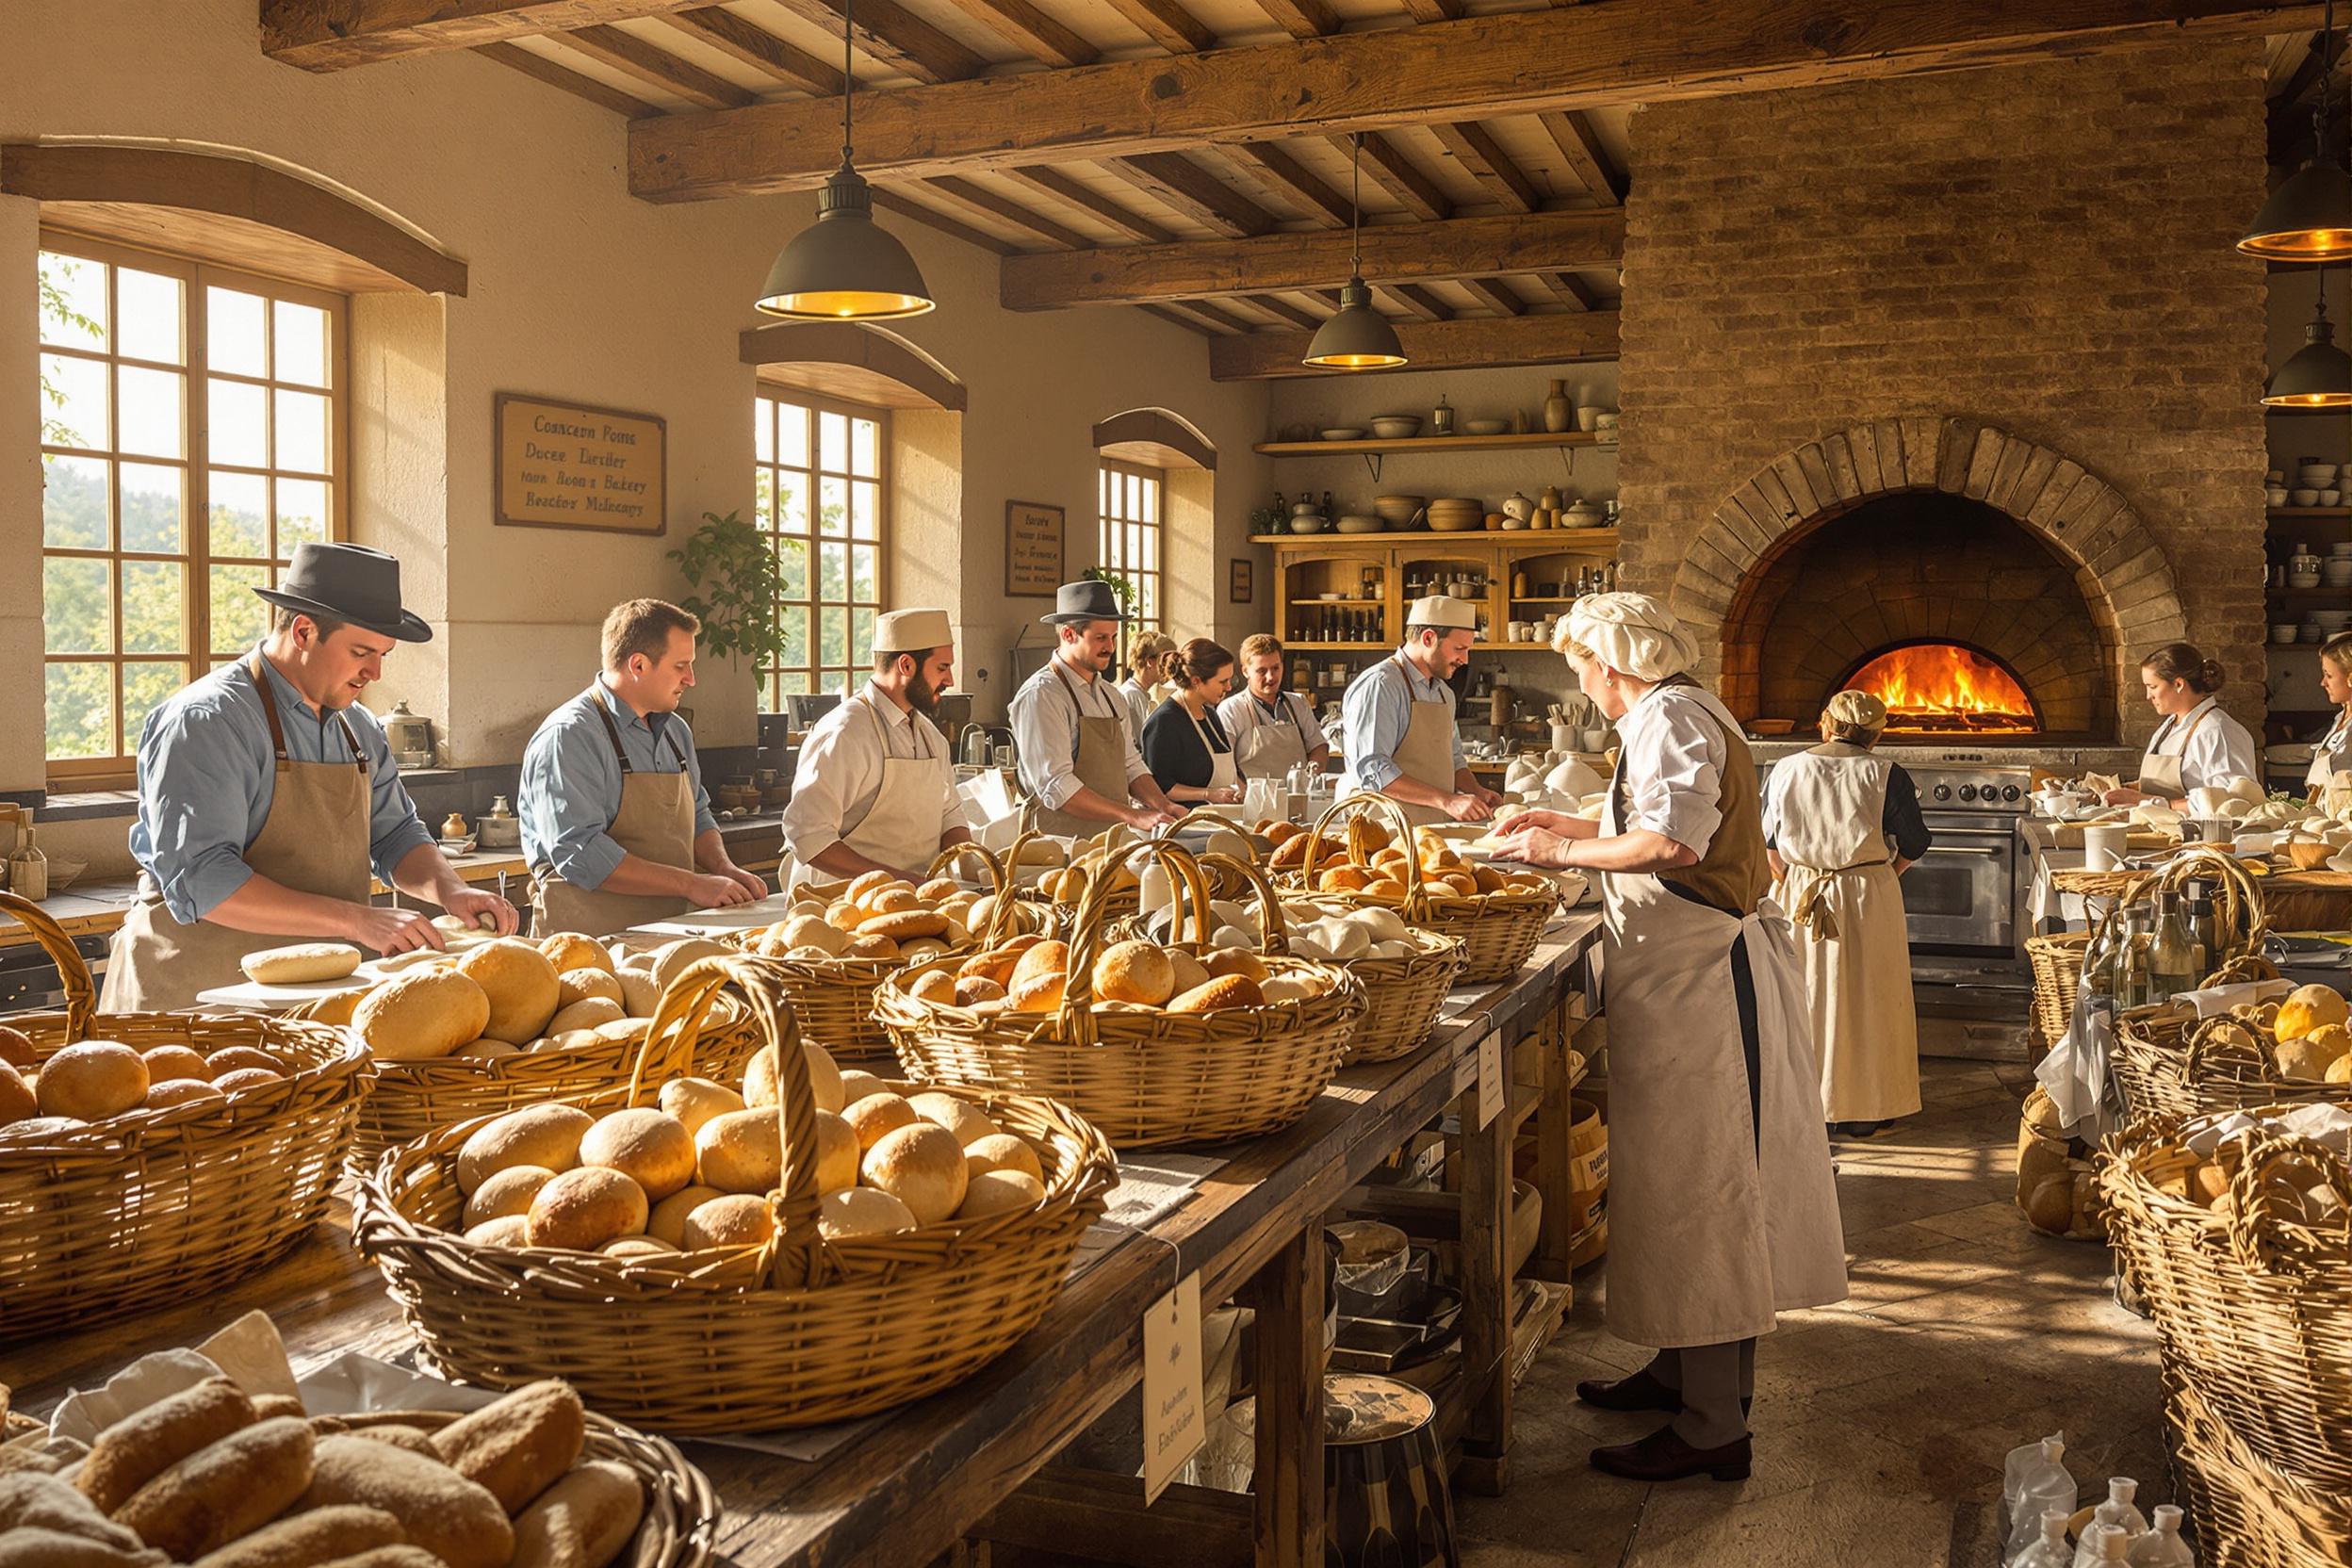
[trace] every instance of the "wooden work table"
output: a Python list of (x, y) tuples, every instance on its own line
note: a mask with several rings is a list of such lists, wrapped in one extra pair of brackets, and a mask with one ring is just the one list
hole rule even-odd
[[(1034, 1332), (968, 1382), (898, 1412), (813, 1462), (697, 1442), (687, 1450), (716, 1484), (725, 1511), (720, 1560), (748, 1568), (923, 1564), (975, 1534), (1014, 1542), (1058, 1526), (1073, 1507), (1095, 1518), (1131, 1499), (1137, 1523), (1124, 1560), (1167, 1560), (1168, 1527), (1189, 1520), (1173, 1560), (1318, 1568), (1323, 1560), (1320, 1390), (1324, 1306), (1320, 1231), (1328, 1211), (1413, 1134), (1455, 1107), (1462, 1120), (1461, 1222), (1464, 1295), (1457, 1403), (1467, 1485), (1499, 1488), (1510, 1440), (1511, 1287), (1505, 1276), (1512, 1134), (1535, 1103), (1523, 1094), (1482, 1128), (1477, 1124), (1478, 1041), (1576, 1013), (1599, 918), (1584, 911), (1555, 926), (1522, 973), (1470, 999), (1458, 994), (1429, 1045), (1402, 1061), (1347, 1069), (1298, 1123), (1275, 1135), (1231, 1146), (1230, 1158), (1144, 1231), (1111, 1231)], [(1138, 1383), (1145, 1308), (1195, 1272), (1206, 1305), (1241, 1292), (1257, 1308), (1258, 1488), (1250, 1496), (1176, 1487), (1154, 1514), (1142, 1514), (1139, 1481), (1045, 1466), (1061, 1448)], [(414, 1343), (374, 1268), (352, 1250), (341, 1204), (328, 1221), (272, 1268), (204, 1302), (80, 1333), (8, 1346), (0, 1358), (19, 1408), (38, 1413), (71, 1388), (92, 1386), (136, 1355), (196, 1342), (251, 1307), (270, 1311), (298, 1363), (350, 1348), (397, 1358)], [(1565, 1079), (1543, 1134), (1566, 1139)], [(1565, 1245), (1548, 1237), (1538, 1257), (1564, 1280)]]

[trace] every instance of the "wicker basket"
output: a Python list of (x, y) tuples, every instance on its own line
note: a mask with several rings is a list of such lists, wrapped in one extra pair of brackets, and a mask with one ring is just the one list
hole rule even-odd
[(2321, 1234), (2277, 1202), (2263, 1179), (2289, 1156), (2312, 1164), (2344, 1192), (2352, 1194), (2352, 1174), (2342, 1155), (2266, 1127), (2246, 1135), (2231, 1180), (2230, 1212), (2217, 1213), (2162, 1187), (2195, 1162), (2180, 1145), (2185, 1125), (2179, 1118), (2142, 1118), (2104, 1142), (2099, 1162), (2111, 1237), (2157, 1326), (2167, 1373), (2184, 1382), (2265, 1464), (2337, 1496), (2352, 1495), (2352, 1238), (2339, 1223)]
[[(1492, 985), (1513, 977), (1530, 957), (1558, 902), (1558, 891), (1502, 891), (1467, 896), (1431, 897), (1422, 876), (1417, 854), (1407, 854), (1407, 892), (1400, 910), (1408, 925), (1462, 939), (1464, 956), (1454, 984)], [(1311, 828), (1310, 847), (1297, 875), (1298, 888), (1319, 899), (1360, 906), (1380, 904), (1358, 893), (1315, 891), (1315, 881), (1324, 832), (1342, 819), (1373, 810), (1387, 814), (1393, 841), (1413, 848), (1411, 823), (1396, 803), (1379, 793), (1363, 792), (1335, 801)]]
[(2225, 1014), (2197, 1021), (2167, 1004), (2126, 1011), (2117, 1021), (2112, 1065), (2131, 1115), (2184, 1118), (2209, 1111), (2316, 1101), (2352, 1102), (2352, 1086), (2291, 1080), (2278, 1073), (2265, 1032)]
[[(984, 1012), (914, 999), (909, 988), (920, 971), (903, 972), (879, 989), (876, 1007), (910, 1076), (926, 1081), (1043, 1096), (1069, 1104), (1120, 1150), (1216, 1142), (1272, 1133), (1298, 1119), (1329, 1084), (1348, 1052), (1365, 1006), (1364, 991), (1343, 969), (1282, 956), (1279, 902), (1267, 920), (1268, 968), (1275, 973), (1318, 974), (1330, 982), (1327, 994), (1308, 1000), (1204, 1013), (1093, 1011), (1091, 971), (1106, 937), (1105, 900), (1090, 875), (1078, 908), (1063, 1006), (1057, 1013)], [(1163, 840), (1151, 847), (1193, 903), (1196, 922), (1208, 920), (1205, 876), (1194, 857)]]
[(263, 1049), (293, 1070), (282, 1083), (242, 1090), (232, 1103), (190, 1104), (41, 1135), (0, 1131), (0, 1342), (70, 1327), (79, 1328), (203, 1297), (268, 1264), (302, 1238), (324, 1212), (372, 1080), (371, 1064), (357, 1040), (324, 1025), (258, 1017), (171, 1012), (98, 1015), (92, 977), (71, 939), (38, 905), (0, 892), (0, 908), (24, 924), (58, 969), (66, 998), (65, 1011), (11, 1015), (5, 1021), (28, 1035), (41, 1062), (74, 1041), (102, 1037), (143, 1052), (163, 1045), (186, 1045), (205, 1055), (235, 1045)]
[[(888, 1034), (873, 1017), (874, 988), (905, 964), (901, 958), (830, 958), (812, 960), (768, 956), (783, 978), (804, 1037), (822, 1046), (844, 1067), (894, 1073), (898, 1065)], [(927, 875), (940, 876), (965, 855), (976, 857), (987, 871), (990, 892), (1004, 905), (1004, 874), (995, 856), (977, 844), (966, 843), (939, 853), (929, 865)], [(751, 933), (736, 933), (727, 943), (747, 951)], [(968, 953), (975, 943), (969, 939), (949, 949), (953, 953)]]
[(2169, 1376), (2165, 1379), (2164, 1410), (2174, 1472), (2207, 1568), (2340, 1568), (2352, 1560), (2352, 1507), (2342, 1493), (2328, 1494), (2265, 1462), (2187, 1385)]
[(2084, 956), (2091, 940), (2089, 932), (2031, 937), (2024, 941), (2032, 973), (2033, 994), (2030, 1021), (2037, 1054), (2045, 1053), (2064, 1037), (2070, 1027), (2081, 984)]
[[(690, 1433), (766, 1430), (832, 1422), (884, 1411), (959, 1382), (1023, 1337), (1059, 1295), (1081, 1233), (1101, 1214), (1117, 1168), (1100, 1135), (1064, 1108), (1032, 1098), (953, 1090), (1040, 1149), (1047, 1196), (1039, 1207), (877, 1237), (829, 1242), (816, 1231), (815, 1110), (788, 994), (772, 960), (734, 955), (694, 963), (666, 992), (657, 1028), (691, 1028), (730, 984), (747, 996), (759, 1040), (780, 1043), (784, 1190), (771, 1196), (780, 1236), (757, 1248), (688, 1254), (676, 1263), (473, 1243), (452, 1231), (464, 1205), (455, 1179), (456, 1152), (481, 1122), (461, 1123), (390, 1152), (359, 1187), (353, 1236), (380, 1268), (429, 1356), (450, 1375), (508, 1388), (543, 1377), (566, 1378), (591, 1405), (658, 1429)], [(657, 1088), (650, 1078), (631, 1086), (628, 1100), (642, 1104)]]

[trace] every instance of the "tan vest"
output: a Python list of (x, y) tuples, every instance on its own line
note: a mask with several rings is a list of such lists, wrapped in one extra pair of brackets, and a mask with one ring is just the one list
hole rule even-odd
[[(1754, 760), (1744, 739), (1708, 712), (1709, 720), (1725, 738), (1727, 754), (1722, 776), (1721, 822), (1704, 856), (1692, 866), (1658, 872), (1658, 879), (1688, 890), (1707, 905), (1744, 917), (1753, 914), (1771, 888), (1770, 863), (1761, 825), (1762, 811)], [(1609, 788), (1620, 821), (1625, 815), (1622, 755)], [(1660, 684), (1696, 686), (1687, 676), (1675, 676)]]
[[(669, 743), (681, 767), (677, 774), (639, 774), (632, 769), (601, 689), (591, 699), (606, 731), (623, 777), (620, 804), (605, 832), (626, 852), (655, 863), (694, 871), (694, 796), (683, 750), (672, 736)], [(694, 907), (691, 900), (668, 895), (629, 895), (574, 887), (547, 866), (534, 871), (532, 936), (540, 938), (562, 930), (600, 937), (638, 924), (672, 919)]]

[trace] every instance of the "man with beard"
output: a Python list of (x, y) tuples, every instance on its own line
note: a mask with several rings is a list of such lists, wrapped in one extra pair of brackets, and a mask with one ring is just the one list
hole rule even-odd
[(694, 680), (698, 618), (665, 601), (640, 597), (608, 612), (601, 632), (602, 670), (587, 690), (545, 719), (526, 749), (518, 798), (524, 856), (533, 871), (534, 936), (564, 931), (598, 936), (694, 909), (742, 903), (766, 895), (764, 879), (732, 864), (700, 778), (693, 737), (676, 710)]
[(1143, 833), (1185, 814), (1158, 787), (1141, 755), (1127, 708), (1104, 675), (1118, 652), (1121, 625), (1127, 620), (1108, 581), (1086, 580), (1059, 587), (1054, 611), (1039, 619), (1055, 628), (1056, 654), (1012, 696), (1008, 712), (1017, 745), (1020, 782), (1038, 828), (1064, 838), (1090, 836), (1116, 822)]
[(920, 885), (939, 851), (968, 841), (971, 836), (956, 792), (953, 762), (943, 735), (933, 722), (939, 694), (952, 684), (954, 655), (948, 615), (939, 609), (908, 609), (879, 615), (874, 631), (874, 673), (860, 691), (827, 713), (808, 733), (798, 753), (792, 795), (782, 821), (786, 846), (800, 866), (843, 879), (879, 869)]

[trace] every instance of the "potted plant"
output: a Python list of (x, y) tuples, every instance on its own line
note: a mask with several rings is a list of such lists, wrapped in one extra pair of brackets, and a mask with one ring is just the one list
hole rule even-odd
[(686, 538), (682, 547), (665, 553), (678, 564), (693, 593), (681, 598), (679, 605), (701, 620), (700, 644), (709, 654), (721, 658), (750, 657), (755, 669), (775, 665), (782, 653), (782, 635), (777, 608), (782, 574), (775, 552), (758, 526), (742, 521), (735, 511), (722, 516), (706, 510), (701, 527)]

